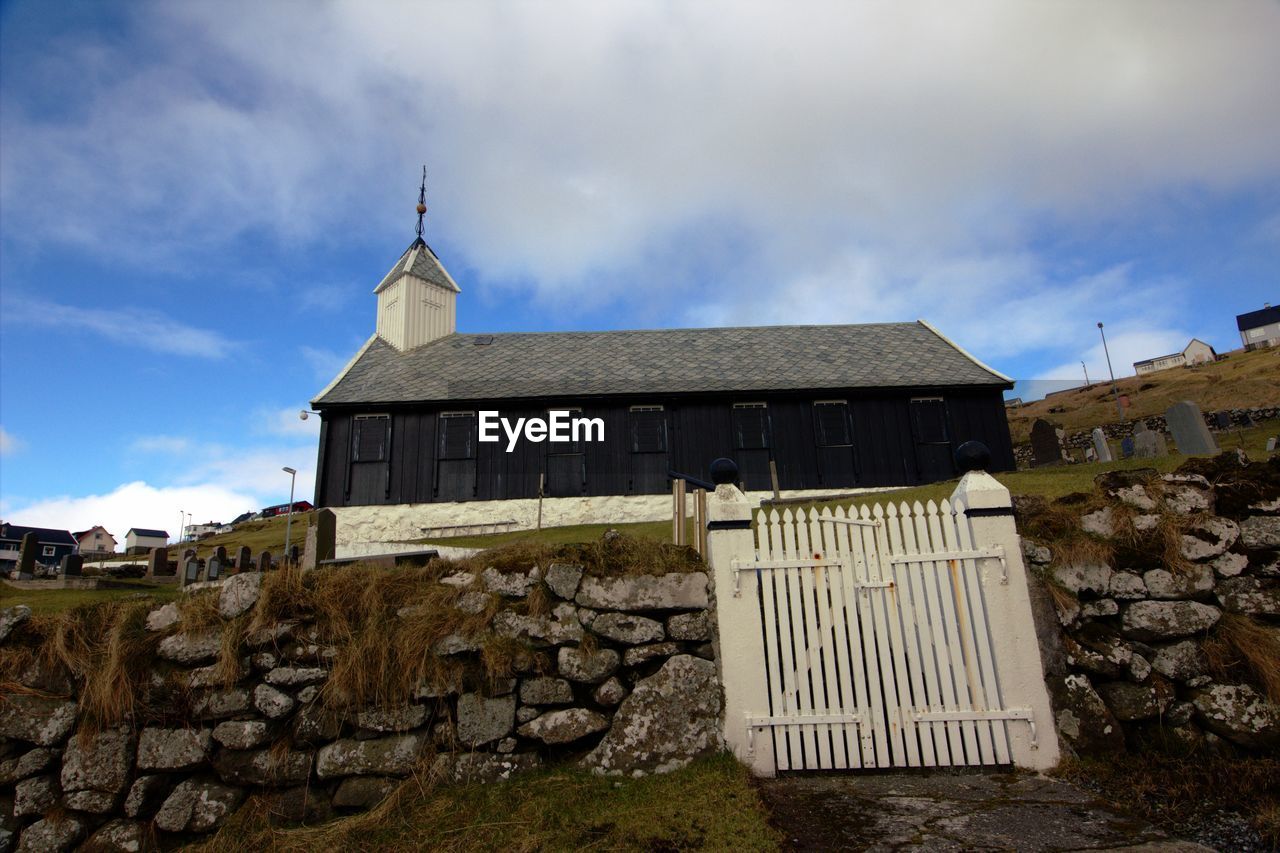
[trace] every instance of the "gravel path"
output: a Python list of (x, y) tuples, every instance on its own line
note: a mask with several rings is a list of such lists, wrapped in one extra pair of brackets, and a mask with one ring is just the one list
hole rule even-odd
[(1094, 796), (1068, 783), (1019, 772), (952, 773), (937, 772), (926, 774), (824, 775), (790, 776), (760, 782), (761, 791), (779, 829), (785, 833), (794, 851), (847, 850), (1003, 850), (1036, 851), (1094, 850), (1206, 851), (1214, 849), (1176, 839), (1143, 821), (1116, 812)]

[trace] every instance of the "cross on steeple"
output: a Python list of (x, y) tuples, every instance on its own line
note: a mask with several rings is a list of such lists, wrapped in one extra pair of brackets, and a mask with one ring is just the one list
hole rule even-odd
[(419, 240), (423, 239), (424, 227), (424, 218), (427, 208), (425, 201), (426, 167), (424, 163), (418, 203), (416, 208), (417, 214), (417, 223), (416, 232)]

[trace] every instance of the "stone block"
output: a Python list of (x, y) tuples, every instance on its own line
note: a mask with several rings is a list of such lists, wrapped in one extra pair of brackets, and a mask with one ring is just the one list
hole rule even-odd
[(326, 779), (357, 775), (406, 776), (416, 767), (426, 742), (426, 736), (422, 734), (403, 734), (384, 738), (365, 740), (343, 739), (321, 748), (316, 755), (316, 773), (319, 778)]
[(477, 746), (498, 740), (510, 734), (514, 726), (516, 700), (514, 696), (488, 698), (476, 693), (467, 693), (459, 697), (457, 708), (457, 739), (466, 746)]
[(1267, 549), (1280, 549), (1280, 516), (1251, 516), (1243, 520), (1240, 526), (1240, 539), (1245, 548), (1250, 550)]
[(707, 574), (702, 572), (672, 573), (661, 576), (635, 576), (611, 578), (584, 577), (575, 600), (579, 605), (596, 609), (625, 611), (675, 609), (705, 609), (708, 603)]
[(557, 661), (558, 670), (560, 675), (573, 681), (591, 683), (602, 682), (617, 670), (621, 662), (618, 652), (611, 649), (598, 649), (593, 652), (584, 652), (581, 648), (561, 647), (558, 652)]
[(1150, 598), (1164, 600), (1186, 599), (1205, 595), (1213, 590), (1215, 581), (1212, 567), (1205, 565), (1192, 565), (1174, 572), (1163, 569), (1149, 570), (1142, 575)]
[(251, 610), (257, 603), (261, 591), (262, 573), (248, 572), (229, 577), (222, 585), (219, 600), (219, 613), (225, 619), (234, 619)]
[(667, 772), (683, 766), (699, 755), (719, 751), (722, 747), (720, 726), (721, 692), (714, 663), (687, 655), (679, 655), (668, 660), (657, 673), (637, 683), (631, 695), (621, 704), (604, 739), (584, 758), (583, 764), (605, 774)]
[(334, 794), (333, 804), (335, 808), (366, 810), (378, 804), (399, 785), (399, 780), (381, 776), (349, 776), (341, 782)]
[(677, 614), (668, 618), (666, 624), (666, 634), (673, 640), (704, 642), (712, 639), (712, 628), (709, 616), (706, 611)]
[(205, 762), (211, 745), (212, 733), (206, 729), (182, 728), (178, 729), (144, 728), (139, 738), (137, 753), (137, 767), (141, 770), (185, 771), (193, 770)]
[(39, 746), (54, 746), (63, 742), (75, 725), (77, 705), (72, 701), (26, 694), (17, 694), (6, 697), (4, 701), (0, 701), (0, 737), (26, 741)]
[(1137, 601), (1126, 606), (1122, 616), (1122, 632), (1126, 636), (1145, 641), (1172, 639), (1198, 634), (1207, 630), (1217, 623), (1222, 613), (1217, 607), (1191, 601)]
[(69, 740), (64, 752), (61, 773), (61, 785), (64, 792), (91, 790), (113, 793), (122, 792), (128, 784), (136, 750), (136, 740), (128, 726), (100, 731), (86, 737), (78, 736)]
[(570, 683), (564, 679), (548, 677), (540, 677), (524, 680), (520, 687), (520, 701), (527, 705), (547, 705), (568, 704), (573, 702), (574, 698), (572, 687)]
[(156, 652), (161, 658), (187, 666), (212, 661), (219, 653), (222, 641), (220, 628), (211, 628), (190, 635), (176, 634), (166, 637), (160, 643)]
[(1254, 750), (1273, 750), (1280, 746), (1280, 706), (1268, 701), (1250, 686), (1215, 684), (1195, 693), (1192, 697), (1199, 722), (1208, 730), (1244, 748)]
[(600, 714), (582, 707), (546, 712), (520, 727), (518, 731), (519, 735), (554, 745), (574, 742), (590, 735), (606, 730), (609, 726), (609, 720)]
[(232, 815), (244, 799), (244, 793), (241, 789), (198, 778), (191, 778), (180, 783), (166, 799), (158, 811), (154, 821), (156, 827), (167, 832), (192, 832), (203, 833), (217, 828)]
[(655, 620), (633, 614), (614, 612), (607, 612), (598, 615), (592, 624), (591, 631), (610, 640), (624, 644), (633, 645), (663, 640), (665, 636), (663, 624)]
[(424, 705), (409, 704), (393, 707), (379, 707), (360, 710), (356, 716), (356, 724), (359, 728), (376, 732), (399, 732), (412, 730), (426, 724), (427, 710)]
[(554, 563), (548, 568), (545, 580), (547, 585), (555, 595), (566, 600), (573, 600), (577, 592), (583, 573), (583, 567), (576, 565), (561, 563)]
[(291, 713), (296, 705), (296, 701), (287, 694), (267, 684), (260, 684), (254, 690), (253, 699), (254, 707), (265, 716), (271, 719), (279, 719)]
[(224, 750), (218, 751), (213, 760), (213, 765), (220, 779), (228, 784), (279, 787), (305, 783), (309, 777), (312, 763), (312, 754), (306, 751), (265, 749), (253, 751)]

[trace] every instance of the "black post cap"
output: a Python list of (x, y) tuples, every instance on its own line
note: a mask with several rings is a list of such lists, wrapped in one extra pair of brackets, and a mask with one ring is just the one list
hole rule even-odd
[(733, 484), (737, 482), (739, 473), (738, 467), (733, 460), (721, 457), (712, 461), (709, 468), (712, 481), (717, 485), (726, 484)]
[(990, 451), (986, 445), (976, 440), (970, 440), (960, 445), (955, 452), (955, 459), (957, 467), (962, 474), (972, 471), (987, 471), (990, 465), (991, 456)]

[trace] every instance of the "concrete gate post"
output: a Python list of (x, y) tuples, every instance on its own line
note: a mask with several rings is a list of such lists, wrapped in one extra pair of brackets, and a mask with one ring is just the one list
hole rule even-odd
[(752, 507), (742, 492), (730, 482), (721, 482), (707, 498), (707, 550), (705, 555), (714, 583), (716, 633), (715, 650), (724, 692), (723, 731), (726, 744), (757, 776), (772, 777), (776, 775), (771, 729), (753, 729), (748, 725), (748, 716), (766, 716), (769, 712), (764, 646), (761, 633), (757, 574), (750, 567), (755, 558), (755, 541), (751, 525)]
[(1025, 567), (1008, 489), (987, 473), (972, 469), (964, 475), (951, 497), (953, 504), (958, 501), (965, 506), (975, 546), (999, 546), (1003, 551), (1004, 572), (998, 560), (982, 560), (982, 587), (991, 624), (991, 637), (1004, 706), (1029, 707), (1034, 724), (1035, 742), (1033, 746), (1032, 726), (1014, 721), (1007, 724), (1013, 761), (1016, 766), (1038, 770), (1047, 770), (1059, 762), (1059, 746), (1033, 619)]

